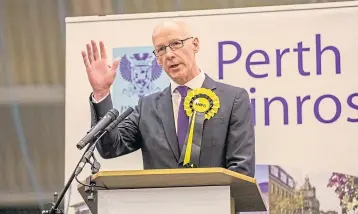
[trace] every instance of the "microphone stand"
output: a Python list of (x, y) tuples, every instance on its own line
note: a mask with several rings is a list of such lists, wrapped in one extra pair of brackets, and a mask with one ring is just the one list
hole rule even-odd
[[(107, 130), (106, 130), (96, 139), (94, 143), (88, 145), (87, 149), (86, 150), (83, 154), (75, 169), (72, 173), (70, 177), (60, 195), (57, 200), (57, 193), (55, 193), (54, 202), (52, 203), (53, 205), (50, 210), (46, 210), (42, 211), (42, 214), (64, 214), (64, 211), (58, 208), (64, 196), (71, 184), (75, 177), (79, 175), (79, 174), (87, 163), (89, 163), (93, 166), (91, 167), (92, 171), (92, 175), (93, 174), (97, 173), (100, 167), (100, 165), (97, 161), (94, 156), (94, 150), (97, 143), (107, 132)], [(94, 160), (92, 165), (90, 159), (92, 156)], [(90, 185), (92, 186), (91, 188), (93, 192), (93, 186), (95, 185)]]

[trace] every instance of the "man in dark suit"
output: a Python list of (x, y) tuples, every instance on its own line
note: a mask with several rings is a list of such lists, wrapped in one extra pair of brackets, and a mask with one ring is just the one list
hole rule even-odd
[[(183, 101), (189, 91), (198, 88), (207, 88), (214, 92), (220, 100), (220, 107), (217, 113), (211, 119), (204, 121), (199, 161), (198, 167), (221, 167), (253, 177), (255, 173), (255, 143), (254, 128), (248, 93), (242, 88), (232, 86), (214, 81), (200, 69), (196, 63), (195, 57), (199, 50), (199, 39), (192, 35), (187, 25), (181, 21), (167, 21), (158, 25), (154, 30), (152, 36), (154, 51), (158, 63), (171, 79), (171, 84), (164, 91), (151, 94), (140, 99), (132, 114), (115, 129), (100, 141), (97, 148), (103, 158), (114, 158), (141, 149), (143, 157), (144, 169), (176, 168), (181, 167), (181, 160), (182, 149), (189, 126), (189, 119), (183, 108)], [(98, 50), (96, 43), (91, 40), (91, 44), (87, 44), (87, 54), (84, 50), (82, 54), (89, 81), (93, 90), (90, 99), (92, 122), (92, 126), (113, 107), (111, 98), (110, 89), (117, 72), (119, 60), (115, 60), (111, 66), (107, 64), (106, 50), (102, 41), (99, 45), (101, 50)]]

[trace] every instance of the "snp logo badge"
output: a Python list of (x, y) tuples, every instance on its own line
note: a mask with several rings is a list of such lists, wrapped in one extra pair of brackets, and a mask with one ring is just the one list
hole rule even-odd
[(153, 47), (135, 47), (131, 48), (113, 48), (113, 59), (120, 59), (120, 63), (118, 67), (118, 72), (113, 87), (113, 102), (115, 107), (121, 112), (130, 106), (134, 107), (138, 102), (141, 97), (149, 95), (153, 93), (161, 91), (169, 85), (169, 79), (160, 66), (159, 66), (153, 53)]

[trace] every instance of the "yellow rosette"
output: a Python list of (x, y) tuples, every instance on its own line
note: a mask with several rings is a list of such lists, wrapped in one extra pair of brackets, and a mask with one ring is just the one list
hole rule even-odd
[(220, 101), (218, 97), (212, 90), (204, 88), (199, 88), (190, 91), (187, 95), (184, 101), (184, 109), (187, 115), (190, 119), (190, 125), (183, 150), (186, 153), (182, 153), (181, 160), (184, 166), (192, 168), (197, 167), (199, 164), (201, 142), (202, 138), (204, 121), (212, 118), (218, 111), (220, 107)]
[(218, 97), (214, 92), (209, 89), (203, 88), (199, 88), (193, 90), (189, 92), (184, 101), (184, 110), (185, 110), (188, 117), (192, 117), (195, 111), (196, 112), (205, 113), (205, 119), (209, 119), (213, 117), (218, 111), (220, 107), (220, 102)]

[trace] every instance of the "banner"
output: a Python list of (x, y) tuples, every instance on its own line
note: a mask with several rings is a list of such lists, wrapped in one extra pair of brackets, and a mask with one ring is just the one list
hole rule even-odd
[[(70, 18), (66, 20), (66, 181), (74, 168), (82, 153), (76, 149), (75, 145), (89, 129), (90, 123), (89, 95), (91, 91), (81, 56), (81, 52), (91, 40), (104, 41), (111, 61), (119, 57), (128, 61), (134, 70), (128, 70), (128, 66), (120, 66), (112, 90), (114, 106), (121, 112), (130, 106), (134, 107), (140, 97), (162, 90), (169, 85), (169, 78), (157, 64), (153, 53), (151, 34), (155, 25), (165, 20), (180, 17), (186, 20), (200, 41), (200, 49), (198, 60), (200, 68), (214, 79), (229, 84), (245, 88), (249, 92), (255, 122), (257, 167), (256, 177), (272, 214), (284, 210), (290, 213), (324, 213), (354, 213), (358, 192), (358, 169), (356, 161), (358, 128), (358, 2), (345, 2), (341, 3), (313, 4), (271, 7), (160, 13)], [(139, 151), (116, 159), (102, 160), (96, 152), (103, 170), (118, 169), (142, 169), (141, 153)], [(73, 185), (70, 205), (79, 202), (81, 198)], [(140, 64), (151, 74), (151, 78), (141, 74), (135, 67)], [(83, 178), (91, 173), (88, 167), (82, 173)], [(131, 76), (131, 72), (137, 72), (136, 79)]]

